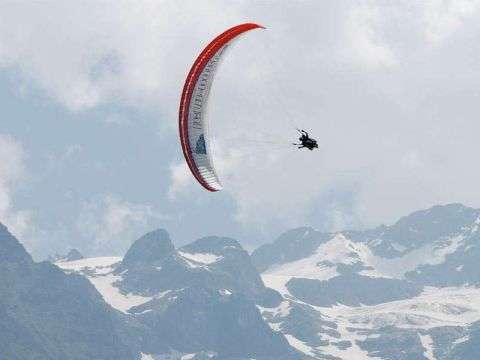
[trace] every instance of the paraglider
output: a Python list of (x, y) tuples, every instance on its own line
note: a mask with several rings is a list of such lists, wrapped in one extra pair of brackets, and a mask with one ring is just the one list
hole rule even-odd
[(181, 145), (185, 159), (193, 175), (204, 188), (212, 192), (221, 190), (222, 186), (214, 166), (210, 150), (208, 124), (206, 113), (209, 91), (219, 63), (230, 43), (239, 36), (251, 30), (265, 28), (260, 25), (252, 23), (246, 23), (231, 28), (222, 33), (209, 43), (196, 59), (186, 79), (181, 97), (179, 115), (179, 128)]
[(298, 149), (305, 148), (310, 149), (308, 150), (313, 150), (316, 148), (318, 148), (318, 144), (316, 140), (312, 138), (310, 138), (308, 132), (304, 131), (306, 130), (301, 130), (297, 129), (301, 135), (299, 138), (300, 144), (293, 143), (293, 145), (298, 146)]
[[(213, 192), (218, 191), (223, 188), (213, 163), (209, 132), (207, 109), (209, 93), (219, 63), (232, 41), (249, 31), (257, 29), (265, 29), (262, 25), (251, 23), (245, 23), (228, 29), (218, 36), (207, 45), (196, 59), (191, 68), (185, 81), (180, 102), (179, 115), (179, 131), (182, 150), (189, 169), (198, 182), (206, 189)], [(312, 150), (318, 147), (317, 141), (309, 136), (306, 131), (296, 129), (301, 133), (300, 144), (293, 144), (301, 148)], [(257, 144), (273, 144), (273, 141), (266, 139), (250, 140)], [(280, 146), (288, 146), (288, 142), (282, 142)], [(245, 144), (249, 139), (244, 139)]]

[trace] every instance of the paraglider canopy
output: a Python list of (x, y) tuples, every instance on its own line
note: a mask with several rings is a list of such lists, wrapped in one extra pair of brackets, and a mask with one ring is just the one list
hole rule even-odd
[(246, 23), (230, 28), (221, 34), (208, 44), (196, 59), (185, 81), (180, 103), (179, 116), (179, 128), (181, 145), (185, 159), (192, 173), (200, 184), (209, 191), (218, 191), (222, 189), (222, 185), (215, 170), (210, 149), (208, 125), (206, 114), (209, 91), (219, 62), (231, 41), (248, 31), (265, 27), (252, 23)]

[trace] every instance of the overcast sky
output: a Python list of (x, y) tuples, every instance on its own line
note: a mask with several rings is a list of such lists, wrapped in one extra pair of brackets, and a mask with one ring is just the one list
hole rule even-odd
[[(38, 258), (74, 247), (89, 255), (122, 254), (134, 239), (150, 229), (165, 227), (178, 245), (208, 234), (235, 236), (249, 249), (272, 239), (289, 227), (308, 225), (324, 230), (369, 227), (392, 222), (411, 211), (441, 203), (458, 202), (480, 208), (480, 169), (478, 165), (480, 118), (480, 1), (418, 1), (147, 1), (58, 1), (36, 2), (1, 1), (0, 7), (0, 221), (6, 224)], [(177, 111), (182, 84), (195, 57), (214, 36), (231, 26), (244, 22), (258, 22), (268, 29), (252, 31), (237, 42), (219, 68), (210, 97), (209, 116), (215, 140), (215, 160), (226, 190), (214, 194), (204, 191), (191, 177), (183, 161), (177, 135)], [(296, 140), (295, 125), (309, 130), (321, 145), (317, 152), (297, 151), (288, 144)]]

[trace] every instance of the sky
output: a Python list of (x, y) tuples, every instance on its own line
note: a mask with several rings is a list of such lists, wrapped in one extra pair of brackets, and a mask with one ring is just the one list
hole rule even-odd
[[(480, 87), (480, 1), (385, 1), (102, 1), (67, 2), (52, 0), (44, 3), (3, 1), (0, 6), (0, 219), (38, 259), (75, 247), (87, 255), (122, 255), (134, 239), (153, 228), (166, 228), (178, 246), (205, 235), (234, 236), (249, 250), (271, 240), (289, 228), (306, 225), (327, 231), (388, 225), (409, 212), (437, 204), (457, 202), (480, 208), (478, 153)], [(225, 188), (219, 193), (203, 191), (188, 172), (179, 143), (177, 129), (179, 99), (185, 77), (196, 56), (211, 39), (229, 27), (245, 22), (258, 22), (268, 29), (252, 31), (234, 44), (218, 69), (210, 96), (208, 115), (215, 145), (215, 163)], [(295, 127), (306, 128), (319, 142), (318, 152), (299, 151), (289, 144), (297, 139)]]

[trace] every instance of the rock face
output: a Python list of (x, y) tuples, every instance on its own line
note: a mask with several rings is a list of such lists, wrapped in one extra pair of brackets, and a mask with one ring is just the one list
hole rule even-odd
[(163, 230), (159, 230), (142, 237), (133, 244), (120, 265), (114, 272), (122, 275), (122, 280), (117, 284), (122, 291), (150, 296), (169, 290), (177, 290), (194, 287), (217, 291), (225, 290), (237, 294), (241, 294), (251, 301), (261, 304), (278, 304), (281, 300), (280, 294), (265, 287), (247, 252), (233, 239), (217, 237), (209, 237), (200, 239), (176, 251), (167, 233)]
[(88, 280), (78, 274), (66, 275), (54, 265), (48, 262), (36, 263), (19, 243), (2, 224), (0, 231), (0, 359), (133, 359), (138, 351), (132, 341), (135, 336), (124, 328), (123, 321), (114, 310), (109, 307)]
[(407, 299), (420, 294), (423, 288), (416, 284), (395, 279), (381, 278), (373, 278), (356, 274), (338, 276), (327, 281), (319, 281), (310, 279), (296, 278), (292, 278), (288, 283), (288, 289), (297, 299), (316, 306), (329, 307), (340, 303), (349, 306), (374, 305), (394, 300)]
[[(322, 233), (310, 228), (293, 229), (280, 236), (274, 243), (263, 246), (253, 252), (252, 259), (267, 285), (281, 292), (285, 300), (281, 307), (261, 309), (264, 317), (271, 325), (286, 335), (290, 334), (302, 342), (304, 352), (319, 358), (327, 357), (345, 359), (359, 358), (406, 359), (476, 359), (480, 345), (480, 289), (480, 269), (477, 265), (480, 261), (480, 211), (457, 204), (450, 204), (416, 212), (402, 218), (395, 224), (364, 231), (348, 231), (337, 233)], [(303, 316), (297, 314), (300, 304), (303, 308)]]
[(153, 231), (143, 236), (134, 243), (127, 252), (122, 262), (120, 269), (127, 269), (131, 267), (154, 264), (155, 262), (160, 262), (174, 252), (175, 249), (170, 239), (169, 235), (165, 230), (159, 229), (160, 230)]
[(8, 230), (4, 225), (0, 223), (0, 264), (2, 265), (11, 264), (11, 266), (16, 265), (23, 265), (28, 266), (32, 265), (33, 261), (30, 255), (26, 251), (22, 245), (12, 236)]
[[(133, 309), (131, 311), (141, 313), (141, 318), (146, 325), (150, 326), (152, 332), (162, 335), (162, 339), (165, 345), (185, 353), (197, 353), (203, 351), (208, 351), (217, 354), (218, 358), (247, 358), (254, 357), (295, 359), (294, 352), (289, 346), (283, 335), (272, 332), (253, 303), (241, 295), (232, 294), (196, 287), (190, 287), (181, 291), (177, 291)], [(159, 353), (158, 345), (153, 343), (151, 348), (145, 348), (150, 353)]]
[(266, 271), (271, 265), (292, 262), (307, 257), (311, 254), (318, 248), (319, 244), (328, 241), (332, 235), (328, 233), (320, 233), (309, 227), (302, 227), (300, 228), (292, 229), (279, 236), (279, 238), (272, 244), (267, 244), (260, 247), (253, 252), (252, 257), (252, 261), (260, 272)]
[(119, 266), (115, 269), (115, 273), (121, 277), (115, 284), (121, 292), (135, 294), (153, 298), (149, 301), (129, 310), (134, 314), (139, 314), (138, 318), (156, 334), (162, 334), (163, 347), (155, 346), (147, 349), (149, 353), (156, 353), (170, 347), (185, 353), (197, 353), (203, 351), (211, 351), (221, 357), (260, 356), (274, 356), (287, 355), (291, 350), (284, 337), (273, 332), (263, 320), (254, 303), (277, 305), (281, 300), (280, 294), (265, 287), (248, 254), (237, 241), (228, 238), (214, 237), (203, 238), (179, 249), (175, 249), (166, 231), (158, 230), (144, 236), (134, 243)]

